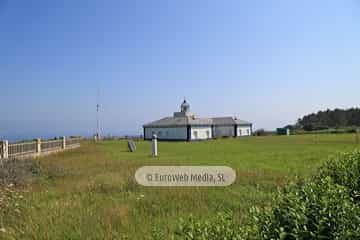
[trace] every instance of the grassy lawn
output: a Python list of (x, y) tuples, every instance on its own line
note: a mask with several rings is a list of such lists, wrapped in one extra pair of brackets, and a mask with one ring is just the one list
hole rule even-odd
[[(253, 137), (237, 139), (225, 139), (202, 142), (159, 142), (159, 158), (150, 157), (151, 142), (137, 141), (137, 150), (134, 154), (127, 151), (126, 141), (109, 141), (97, 143), (83, 142), (82, 147), (62, 153), (40, 158), (41, 164), (46, 173), (29, 186), (22, 189), (9, 189), (12, 201), (7, 208), (0, 211), (0, 228), (7, 230), (0, 233), (0, 239), (146, 239), (150, 237), (153, 229), (158, 228), (166, 233), (172, 230), (180, 217), (186, 217), (191, 214), (203, 218), (213, 218), (216, 212), (227, 210), (235, 212), (238, 222), (245, 221), (251, 206), (268, 204), (274, 192), (288, 181), (297, 177), (307, 177), (312, 174), (323, 160), (337, 152), (358, 148), (353, 134), (329, 134), (315, 135)], [(237, 173), (237, 179), (234, 185), (224, 188), (150, 188), (137, 185), (134, 180), (134, 174), (137, 168), (145, 165), (225, 165), (234, 168)]]

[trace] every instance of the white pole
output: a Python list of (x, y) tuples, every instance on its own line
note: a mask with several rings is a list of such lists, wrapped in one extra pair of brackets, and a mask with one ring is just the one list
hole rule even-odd
[(37, 143), (36, 147), (36, 151), (37, 153), (41, 153), (41, 139), (39, 138), (37, 139), (36, 140), (36, 145)]
[(0, 146), (2, 149), (2, 154), (0, 154), (0, 164), (2, 168), (3, 166), (3, 160), (5, 157), (5, 147), (6, 143), (5, 145), (5, 140), (1, 141), (0, 142), (1, 146)]
[(62, 148), (65, 149), (66, 147), (66, 138), (64, 135), (62, 138)]
[(152, 137), (152, 156), (156, 157), (157, 155), (158, 157), (157, 139), (157, 136), (154, 134)]
[(3, 150), (2, 148), (3, 152), (3, 156), (1, 156), (5, 159), (9, 158), (8, 157), (9, 151), (8, 147), (9, 149), (9, 145), (8, 140), (3, 140)]

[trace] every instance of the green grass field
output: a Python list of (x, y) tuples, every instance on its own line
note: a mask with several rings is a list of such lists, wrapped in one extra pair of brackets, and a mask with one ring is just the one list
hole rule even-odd
[[(154, 229), (160, 229), (165, 233), (173, 230), (180, 217), (187, 217), (191, 214), (200, 218), (213, 218), (217, 212), (231, 210), (240, 224), (247, 219), (249, 208), (256, 205), (261, 206), (268, 204), (277, 189), (296, 177), (309, 177), (324, 159), (337, 152), (355, 149), (359, 146), (354, 135), (350, 134), (341, 135), (337, 134), (329, 135), (313, 135), (254, 137), (235, 139), (225, 139), (200, 142), (159, 142), (159, 158), (150, 157), (151, 143), (142, 141), (136, 143), (138, 147), (136, 154), (127, 151), (126, 141), (109, 141), (97, 143), (83, 142), (81, 148), (41, 158), (40, 161), (46, 173), (29, 186), (10, 193), (12, 200), (7, 209), (0, 210), (0, 239), (149, 239)], [(134, 174), (137, 168), (146, 165), (225, 165), (234, 168), (237, 173), (237, 180), (232, 186), (221, 188), (194, 188), (151, 188), (137, 185), (134, 179)]]

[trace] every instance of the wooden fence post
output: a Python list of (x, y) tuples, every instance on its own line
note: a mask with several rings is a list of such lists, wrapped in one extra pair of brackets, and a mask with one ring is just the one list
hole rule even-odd
[(62, 148), (65, 149), (66, 149), (66, 138), (64, 135), (62, 138)]

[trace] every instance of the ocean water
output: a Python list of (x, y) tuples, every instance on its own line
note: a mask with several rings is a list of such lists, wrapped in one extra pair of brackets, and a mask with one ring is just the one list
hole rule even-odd
[[(31, 140), (39, 138), (42, 139), (52, 139), (56, 137), (69, 136), (81, 136), (86, 138), (90, 138), (94, 135), (92, 133), (88, 132), (69, 133), (63, 134), (55, 132), (53, 133), (48, 133), (36, 134), (32, 133), (22, 134), (7, 134), (2, 135), (0, 131), (0, 140), (7, 140), (11, 143), (27, 140)], [(101, 135), (104, 137), (114, 137), (135, 136), (139, 136), (143, 133), (139, 131), (121, 131), (117, 132), (112, 132), (102, 133)]]

